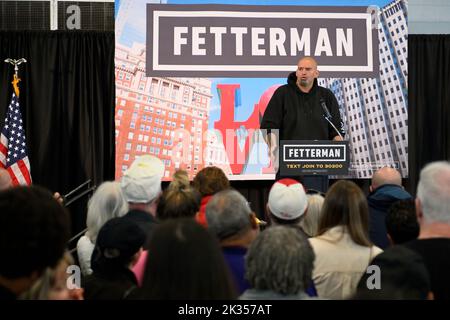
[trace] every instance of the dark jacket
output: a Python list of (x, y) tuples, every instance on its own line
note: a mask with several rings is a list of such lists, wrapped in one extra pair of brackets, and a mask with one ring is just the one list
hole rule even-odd
[(369, 207), (369, 228), (370, 240), (377, 246), (383, 249), (387, 248), (389, 245), (389, 241), (387, 237), (387, 231), (385, 221), (388, 210), (392, 204), (398, 201), (412, 199), (412, 196), (399, 185), (386, 184), (379, 187), (369, 194), (367, 199)]
[(86, 277), (83, 282), (84, 294), (84, 298), (87, 300), (121, 300), (127, 298), (128, 294), (137, 286), (137, 281), (133, 272), (125, 267), (121, 267), (123, 268), (94, 270), (94, 273)]
[(343, 124), (340, 116), (338, 104), (334, 95), (329, 89), (318, 86), (316, 78), (312, 88), (308, 93), (302, 92), (297, 86), (296, 82), (297, 78), (294, 72), (289, 75), (287, 80), (287, 84), (280, 87), (275, 91), (265, 111), (261, 124), (261, 129), (280, 129), (280, 139), (291, 140), (332, 140), (337, 134), (330, 124), (328, 124), (324, 117), (324, 112), (321, 105), (321, 99), (323, 99), (332, 116), (332, 122), (341, 133), (344, 134)]
[(430, 238), (426, 239), (417, 239), (403, 245), (421, 255), (427, 268), (431, 282), (431, 292), (433, 292), (435, 300), (450, 300), (450, 272), (449, 274), (450, 266), (450, 238)]
[(144, 245), (144, 249), (148, 249), (148, 242), (151, 236), (153, 228), (158, 224), (158, 222), (150, 213), (140, 210), (135, 210), (137, 209), (133, 210), (130, 210), (124, 217), (124, 218), (129, 219), (133, 221), (144, 231), (147, 236), (147, 237), (146, 241)]

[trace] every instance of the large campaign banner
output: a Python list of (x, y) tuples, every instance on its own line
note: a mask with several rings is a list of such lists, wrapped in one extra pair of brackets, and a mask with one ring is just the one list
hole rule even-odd
[(152, 154), (162, 159), (166, 166), (166, 181), (177, 168), (187, 170), (191, 178), (204, 167), (214, 165), (222, 168), (231, 179), (274, 179), (274, 171), (259, 124), (274, 90), (285, 83), (289, 73), (295, 71), (298, 59), (304, 56), (312, 56), (317, 60), (320, 73), (319, 84), (332, 90), (338, 100), (350, 151), (350, 176), (356, 178), (370, 178), (374, 170), (387, 165), (398, 168), (404, 177), (408, 175), (407, 107), (407, 2), (399, 0), (348, 1), (348, 5), (342, 5), (343, 1), (302, 1), (302, 6), (296, 5), (297, 1), (264, 1), (264, 5), (254, 5), (254, 1), (180, 1), (116, 0), (116, 177), (120, 177), (136, 157), (145, 154)]

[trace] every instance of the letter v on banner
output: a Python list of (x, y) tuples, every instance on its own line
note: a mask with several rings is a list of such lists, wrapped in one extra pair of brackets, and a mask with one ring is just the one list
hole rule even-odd
[(14, 89), (10, 103), (7, 108), (4, 125), (1, 131), (0, 142), (0, 167), (6, 169), (11, 177), (12, 183), (14, 185), (31, 185), (30, 163), (27, 155), (25, 133), (19, 103), (19, 89), (18, 84), (20, 80), (18, 77), (18, 64), (22, 63), (21, 60), (6, 59), (11, 61), (4, 61), (15, 65), (15, 70), (14, 79), (12, 82)]
[(252, 140), (252, 134), (246, 134), (244, 146), (241, 150), (239, 146), (239, 138), (236, 131), (245, 127), (250, 132), (259, 127), (258, 108), (254, 108), (253, 112), (246, 121), (234, 121), (235, 111), (235, 103), (236, 93), (240, 86), (239, 84), (219, 84), (217, 87), (219, 94), (221, 105), (221, 110), (220, 119), (214, 123), (214, 128), (220, 131), (223, 138), (224, 145), (233, 175), (241, 174), (248, 159), (251, 148)]

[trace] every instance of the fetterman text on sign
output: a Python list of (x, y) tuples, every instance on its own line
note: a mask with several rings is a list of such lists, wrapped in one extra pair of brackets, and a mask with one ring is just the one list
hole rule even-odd
[(378, 44), (377, 31), (373, 24), (373, 10), (363, 7), (283, 6), (208, 5), (177, 5), (147, 4), (147, 39), (146, 64), (147, 76), (200, 77), (285, 77), (288, 72), (294, 71), (299, 56), (314, 56), (320, 66), (321, 77), (376, 77), (379, 72)]
[(281, 151), (280, 158), (280, 174), (283, 176), (306, 174), (339, 175), (344, 175), (348, 173), (349, 161), (348, 141), (313, 141), (291, 140), (282, 140), (280, 144)]

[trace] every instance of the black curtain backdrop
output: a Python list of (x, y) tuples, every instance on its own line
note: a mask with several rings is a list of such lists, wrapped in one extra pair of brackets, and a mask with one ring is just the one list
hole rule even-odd
[[(13, 92), (11, 82), (14, 72), (14, 67), (2, 61), (7, 58), (25, 58), (28, 62), (20, 66), (19, 72), (21, 93), (20, 101), (27, 139), (27, 144), (33, 182), (64, 194), (73, 189), (88, 179), (92, 179), (92, 184), (97, 185), (103, 181), (114, 179), (115, 143), (114, 116), (115, 97), (114, 58), (114, 32), (82, 32), (34, 31), (12, 32), (0, 32), (0, 126), (3, 127), (5, 113)], [(72, 230), (77, 231), (84, 228), (86, 199), (81, 199), (70, 208), (72, 212)]]
[(409, 180), (407, 186), (408, 191), (414, 194), (419, 177), (421, 168), (427, 163), (438, 160), (448, 160), (450, 153), (450, 35), (409, 35), (408, 45), (409, 93)]

